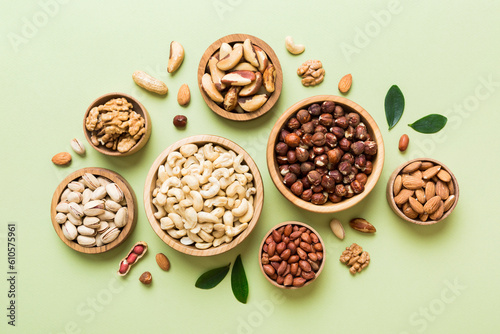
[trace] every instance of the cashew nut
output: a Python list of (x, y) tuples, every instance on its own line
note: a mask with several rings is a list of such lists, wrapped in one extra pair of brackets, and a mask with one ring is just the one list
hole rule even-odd
[(160, 190), (161, 193), (165, 194), (169, 191), (170, 187), (180, 187), (181, 183), (180, 179), (177, 177), (174, 176), (170, 177), (162, 183)]
[(159, 192), (156, 197), (157, 202), (159, 205), (164, 206), (166, 204), (167, 200), (167, 196), (163, 193)]
[(187, 230), (187, 236), (192, 240), (195, 242), (204, 242), (204, 240), (200, 238), (197, 234), (193, 233), (189, 230)]
[(201, 176), (199, 179), (200, 184), (204, 184), (207, 183), (212, 174), (213, 169), (213, 165), (211, 161), (207, 160), (203, 162), (203, 172)]
[(226, 188), (226, 193), (228, 197), (234, 197), (237, 193), (240, 200), (246, 197), (246, 189), (242, 186), (241, 186), (239, 182), (236, 181), (234, 182)]
[(200, 193), (201, 194), (203, 198), (211, 198), (215, 196), (216, 196), (220, 189), (220, 185), (219, 181), (215, 178), (214, 177), (210, 177), (208, 181), (209, 181), (211, 185), (209, 189), (207, 190), (201, 190)]
[(160, 188), (157, 186), (153, 191), (152, 196), (155, 197), (157, 196), (160, 191)]
[(197, 242), (195, 245), (196, 248), (200, 249), (204, 250), (202, 249), (207, 249), (211, 247), (212, 245), (211, 241), (210, 243)]
[(247, 199), (252, 198), (254, 197), (250, 197), (255, 194), (256, 194), (256, 188), (252, 187), (250, 188), (248, 188), (246, 192), (246, 196), (245, 196)]
[(248, 209), (246, 213), (238, 219), (242, 223), (248, 223), (252, 219), (254, 211), (253, 204), (249, 202), (248, 203)]
[(158, 179), (162, 184), (168, 177), (168, 175), (164, 165), (160, 165), (159, 167), (158, 174)]
[(184, 224), (182, 221), (182, 220), (181, 216), (175, 213), (170, 213), (169, 212), (168, 217), (174, 224), (176, 228), (180, 230), (183, 229), (184, 229)]
[(230, 237), (234, 237), (238, 235), (244, 230), (248, 227), (248, 223), (244, 223), (237, 226), (233, 227), (226, 226), (225, 232), (226, 230), (226, 235)]
[(170, 229), (166, 231), (170, 236), (176, 239), (179, 239), (185, 236), (187, 232), (185, 229), (179, 230), (174, 229)]
[(224, 231), (225, 229), (225, 225), (221, 223), (217, 223), (216, 225), (215, 223), (213, 227), (215, 231)]
[(195, 176), (191, 175), (187, 175), (183, 177), (181, 181), (182, 184), (186, 184), (191, 190), (195, 190), (199, 189), (199, 182), (197, 178)]
[(214, 224), (209, 223), (205, 223), (203, 224), (198, 224), (201, 230), (205, 231), (207, 233), (212, 233), (214, 229)]
[(223, 153), (213, 162), (214, 168), (226, 167), (226, 168), (231, 166), (233, 165), (233, 161), (232, 157), (230, 153), (226, 152), (227, 153)]
[(226, 205), (228, 200), (227, 197), (223, 197), (219, 196), (209, 199), (205, 200), (204, 205), (205, 206), (209, 208), (213, 207), (214, 206), (218, 207), (222, 207)]
[(186, 198), (185, 197), (184, 193), (182, 190), (182, 189), (177, 188), (173, 188), (168, 190), (167, 195), (170, 197), (175, 196), (178, 202), (179, 202)]
[(215, 238), (214, 243), (214, 247), (218, 247), (215, 244), (215, 240), (220, 239), (221, 243), (223, 243), (224, 242), (225, 230), (221, 230), (223, 231), (216, 231), (212, 232), (212, 234), (214, 237)]
[(215, 152), (213, 147), (212, 143), (210, 143), (203, 146), (203, 151), (204, 157), (210, 161), (210, 162), (214, 162), (219, 156), (220, 154), (217, 152)]
[(166, 217), (162, 217), (160, 220), (160, 225), (161, 229), (166, 230), (173, 229), (175, 226), (173, 222), (170, 218)]
[(156, 207), (157, 211), (157, 212), (154, 213), (154, 215), (156, 219), (160, 219), (165, 216), (167, 214), (163, 206), (159, 205), (156, 198), (155, 197), (152, 201), (153, 205)]
[(246, 165), (241, 165), (242, 162), (244, 157), (243, 157), (242, 153), (235, 158), (233, 163), (233, 167), (236, 172), (240, 174), (243, 174), (249, 171), (249, 167)]
[(248, 182), (248, 181), (246, 177), (244, 175), (240, 174), (236, 174), (235, 176), (237, 181), (241, 184), (239, 185), (246, 186)]
[(202, 211), (204, 202), (203, 203), (203, 199), (201, 195), (198, 191), (192, 191), (191, 190), (190, 195), (192, 198), (193, 204), (193, 208), (198, 212)]
[(172, 167), (179, 166), (179, 162), (180, 160), (182, 164), (185, 160), (185, 159), (180, 152), (174, 151), (169, 154), (167, 158), (167, 164)]
[(240, 217), (244, 215), (248, 210), (248, 202), (246, 198), (243, 198), (238, 206), (232, 210), (232, 214), (236, 217)]
[(287, 36), (285, 39), (285, 41), (286, 49), (292, 54), (296, 55), (300, 54), (305, 51), (305, 46), (300, 44), (295, 44), (291, 36)]
[(222, 207), (218, 207), (216, 208), (209, 213), (213, 215), (215, 216), (220, 220), (221, 220), (225, 211)]
[(192, 207), (190, 207), (185, 209), (184, 222), (184, 228), (188, 229), (189, 230), (195, 227), (197, 223), (198, 217), (196, 210)]
[(202, 230), (198, 233), (198, 236), (206, 242), (208, 243), (212, 243), (215, 238), (213, 236)]
[(222, 178), (229, 178), (231, 174), (229, 169), (227, 168), (217, 168), (212, 172), (212, 176), (218, 179)]
[(230, 212), (229, 210), (224, 213), (223, 218), (224, 225), (228, 226), (233, 227), (234, 219), (234, 217), (231, 211)]
[(193, 244), (195, 242), (188, 237), (186, 236), (182, 238), (181, 237), (180, 241), (182, 244), (188, 246)]
[(168, 198), (167, 199), (167, 203), (166, 201), (165, 209), (167, 213), (173, 213), (174, 211), (174, 210), (173, 206), (178, 203), (177, 199), (174, 197), (170, 197)]
[(182, 145), (179, 149), (179, 152), (186, 158), (193, 156), (194, 154), (198, 152), (198, 146), (195, 144), (184, 144), (186, 145)]
[(179, 205), (183, 207), (189, 207), (193, 205), (193, 201), (190, 199), (184, 199), (179, 202)]
[(198, 222), (201, 223), (212, 223), (214, 224), (219, 223), (219, 218), (218, 218), (214, 215), (210, 213), (205, 212), (201, 211), (203, 212), (198, 212)]

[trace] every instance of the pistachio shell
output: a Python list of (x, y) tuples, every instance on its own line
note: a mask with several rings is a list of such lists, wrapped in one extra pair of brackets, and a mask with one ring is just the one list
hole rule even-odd
[(77, 227), (77, 230), (80, 235), (87, 236), (95, 236), (97, 232), (95, 231), (97, 230), (88, 227), (84, 225), (81, 225)]
[(105, 212), (104, 207), (104, 202), (101, 200), (94, 200), (85, 204), (84, 207), (83, 213), (88, 216), (97, 216), (104, 213)]
[(62, 231), (64, 236), (69, 240), (73, 240), (77, 237), (78, 233), (76, 227), (72, 224), (69, 222), (67, 222), (62, 225)]
[(77, 203), (72, 202), (68, 204), (68, 210), (70, 214), (74, 217), (78, 219), (83, 217), (84, 213), (82, 209)]
[(78, 244), (85, 247), (90, 247), (95, 246), (96, 242), (94, 237), (90, 236), (80, 235), (78, 235), (77, 240)]
[(120, 234), (120, 230), (118, 228), (114, 227), (113, 228), (109, 228), (108, 230), (101, 234), (102, 241), (104, 244), (108, 244), (115, 240), (118, 236)]
[(101, 187), (96, 188), (93, 192), (91, 196), (91, 200), (100, 200), (106, 197), (107, 193), (105, 187), (103, 186), (99, 186)]
[(114, 218), (114, 222), (116, 226), (120, 228), (125, 226), (127, 224), (128, 218), (128, 211), (126, 207), (121, 207), (117, 212)]
[(97, 217), (85, 217), (83, 220), (83, 225), (90, 228), (95, 229), (99, 228), (101, 225), (101, 220)]
[(96, 177), (93, 174), (89, 173), (85, 173), (82, 177), (83, 181), (87, 186), (89, 188), (93, 191), (94, 190), (100, 186), (100, 184)]

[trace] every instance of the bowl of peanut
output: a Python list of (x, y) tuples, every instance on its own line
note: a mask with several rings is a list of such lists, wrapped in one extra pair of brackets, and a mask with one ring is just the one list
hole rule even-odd
[(198, 81), (201, 94), (207, 105), (216, 113), (224, 118), (239, 121), (251, 120), (261, 116), (270, 110), (278, 100), (281, 93), (283, 81), (282, 70), (278, 58), (271, 47), (259, 38), (244, 34), (233, 34), (221, 38), (210, 45), (201, 58), (198, 69)]
[(394, 170), (388, 182), (386, 192), (387, 200), (392, 210), (401, 218), (409, 222), (420, 225), (429, 225), (437, 223), (448, 217), (457, 205), (459, 196), (459, 186), (456, 178), (448, 167), (435, 159), (427, 158), (418, 158), (404, 163)]
[(223, 253), (237, 246), (251, 233), (258, 221), (261, 213), (264, 196), (262, 179), (257, 166), (251, 157), (239, 146), (228, 139), (211, 135), (199, 135), (185, 138), (173, 144), (163, 151), (154, 162), (147, 176), (144, 192), (144, 202), (146, 214), (155, 233), (169, 246), (182, 253), (197, 256), (209, 256)]
[(147, 143), (150, 137), (152, 128), (149, 114), (144, 106), (136, 99), (129, 95), (121, 93), (108, 93), (99, 97), (91, 103), (85, 113), (83, 123), (84, 133), (87, 140), (94, 149), (103, 154), (111, 156), (127, 156), (137, 152)]
[(267, 164), (270, 175), (275, 185), (284, 197), (299, 207), (312, 212), (325, 213), (337, 212), (350, 208), (364, 199), (374, 188), (382, 172), (384, 161), (384, 145), (381, 133), (374, 119), (360, 106), (346, 98), (328, 95), (319, 95), (302, 100), (288, 108), (276, 122), (270, 134), (267, 149)]

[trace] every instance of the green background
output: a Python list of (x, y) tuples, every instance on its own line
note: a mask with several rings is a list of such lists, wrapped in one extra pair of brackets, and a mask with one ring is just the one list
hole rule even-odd
[[(499, 1), (267, 1), (218, 0), (200, 1), (3, 1), (0, 5), (1, 140), (0, 247), (1, 333), (22, 333), (275, 333), (282, 330), (351, 333), (493, 333), (500, 329), (497, 318), (499, 306), (498, 225), (498, 132), (500, 89)], [(145, 177), (154, 159), (174, 141), (194, 134), (218, 134), (243, 146), (258, 164), (265, 184), (265, 203), (259, 223), (246, 241), (226, 254), (208, 258), (196, 258), (176, 252), (159, 240), (146, 219), (142, 198)], [(341, 76), (352, 72), (354, 85), (346, 97), (363, 106), (377, 121), (386, 145), (385, 167), (377, 186), (361, 204), (338, 214), (311, 214), (298, 209), (280, 195), (268, 175), (265, 156), (268, 134), (278, 116), (289, 106), (306, 97), (322, 94), (338, 95), (337, 84)], [(72, 171), (89, 166), (107, 167), (128, 179), (138, 197), (139, 215), (135, 231), (120, 248), (98, 256), (79, 254), (63, 244), (52, 228), (49, 212), (51, 197), (58, 183)], [(285, 83), (280, 99), (270, 113), (252, 122), (238, 123), (216, 116), (205, 104), (197, 87), (197, 67), (204, 50), (215, 40), (230, 33), (247, 33), (265, 40), (279, 56)], [(154, 126), (149, 143), (137, 154), (124, 158), (105, 157), (88, 146), (85, 158), (74, 154), (72, 164), (64, 169), (51, 164), (53, 154), (70, 150), (69, 141), (74, 137), (84, 140), (82, 125), (83, 112), (97, 96), (116, 91), (132, 94), (147, 107)], [(392, 171), (405, 160), (423, 156), (438, 159), (450, 167), (458, 178), (461, 194), (456, 211), (442, 223), (432, 226), (415, 226), (398, 219), (385, 200), (385, 186)], [(258, 266), (258, 247), (266, 232), (277, 223), (292, 219), (310, 223), (326, 242), (326, 266), (316, 283), (297, 291), (283, 291), (267, 283)], [(193, 285), (203, 271), (232, 262), (241, 253), (251, 290), (246, 306), (232, 296), (229, 276), (213, 290), (203, 291)], [(7, 223), (17, 223), (17, 327), (7, 326)], [(406, 110), (399, 124), (388, 132), (383, 108), (384, 96), (392, 84), (398, 84), (406, 98)], [(371, 266), (354, 278), (338, 260), (343, 248), (356, 241), (371, 254)], [(324, 83), (305, 89), (296, 74), (297, 67), (307, 59), (321, 59), (326, 71)], [(138, 239), (148, 242), (150, 251), (124, 279), (115, 275), (119, 261)], [(445, 129), (436, 135), (421, 135), (406, 125), (429, 113), (443, 113), (450, 119)], [(139, 68), (165, 81), (170, 89), (165, 99), (136, 87), (130, 75)], [(170, 41), (177, 40), (185, 47), (185, 61), (174, 76), (166, 73)], [(361, 234), (346, 226), (349, 219), (362, 216), (377, 227), (376, 235)], [(283, 41), (288, 34), (307, 47), (304, 53), (295, 57), (286, 51)], [(190, 86), (192, 97), (189, 107), (181, 108), (176, 101), (177, 90), (184, 82)], [(345, 223), (346, 237), (342, 242), (331, 234), (328, 223), (333, 216)], [(162, 272), (153, 260), (156, 252), (164, 252), (173, 263), (170, 272)], [(180, 113), (190, 118), (186, 130), (174, 129), (171, 118)], [(410, 148), (402, 155), (396, 147), (402, 133), (410, 134)], [(139, 275), (148, 269), (153, 274), (153, 286), (146, 287), (138, 282)]]

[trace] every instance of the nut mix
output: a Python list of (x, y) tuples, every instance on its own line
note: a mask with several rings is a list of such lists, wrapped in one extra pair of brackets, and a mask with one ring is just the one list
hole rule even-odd
[(350, 267), (349, 271), (353, 275), (360, 272), (369, 265), (370, 261), (370, 257), (369, 253), (363, 250), (363, 248), (355, 243), (353, 243), (350, 247), (346, 247), (346, 249), (340, 257), (340, 262), (345, 264)]
[(253, 203), (256, 190), (253, 184), (253, 176), (249, 171), (249, 167), (243, 163), (243, 155), (238, 155), (233, 151), (209, 143), (200, 147), (195, 144), (186, 144), (169, 154), (164, 165), (160, 165), (152, 202), (157, 211), (153, 214), (160, 222), (162, 228), (172, 237), (179, 240), (184, 245), (193, 245), (199, 249), (213, 248), (229, 242), (247, 228), (253, 216), (254, 210)]
[(317, 235), (305, 226), (292, 224), (289, 224), (272, 231), (270, 235), (266, 238), (261, 253), (261, 260), (263, 270), (268, 277), (279, 285), (286, 287), (301, 287), (307, 282), (315, 279), (324, 258), (323, 247)]
[(103, 105), (98, 106), (91, 109), (86, 119), (86, 129), (91, 132), (91, 143), (96, 146), (103, 145), (109, 149), (116, 150), (121, 153), (126, 153), (139, 141), (146, 131), (144, 118), (133, 110), (133, 105), (124, 98), (118, 98), (110, 100)]
[(306, 109), (301, 109), (289, 119), (285, 127), (281, 129), (275, 149), (277, 163), (285, 185), (290, 188), (291, 192), (305, 201), (320, 205), (328, 201), (336, 203), (363, 192), (368, 178), (372, 172), (373, 166), (372, 162), (377, 153), (377, 143), (373, 141), (366, 126), (361, 120), (360, 115), (355, 112), (346, 112), (342, 106), (336, 104), (332, 101), (325, 101), (321, 104), (317, 103), (312, 104)]
[(64, 235), (69, 241), (75, 241), (82, 246), (87, 247), (102, 246), (110, 243), (116, 239), (128, 222), (128, 211), (124, 194), (117, 184), (101, 176), (97, 177), (90, 173), (85, 173), (80, 179), (70, 182), (62, 193), (60, 201), (56, 208), (56, 214), (55, 219), (61, 226), (62, 231)]
[(202, 77), (202, 88), (210, 98), (228, 112), (236, 112), (240, 113), (256, 111), (264, 105), (268, 99), (268, 94), (272, 94), (275, 90), (276, 74), (276, 69), (269, 59), (267, 54), (259, 47), (253, 44), (250, 39), (246, 39), (243, 43), (235, 43), (231, 45), (227, 43), (222, 43), (219, 49), (209, 60), (207, 66), (207, 71)]
[(442, 218), (445, 213), (452, 207), (456, 200), (454, 183), (450, 174), (440, 166), (428, 161), (416, 161), (404, 167), (394, 180), (393, 189), (394, 202), (398, 206), (405, 216), (411, 219), (417, 219), (423, 222), (429, 220), (436, 221)]
[(297, 74), (302, 77), (301, 83), (305, 86), (313, 86), (317, 85), (323, 81), (325, 73), (325, 71), (320, 60), (308, 60), (302, 64), (297, 70)]
[(147, 242), (140, 241), (135, 244), (127, 254), (120, 262), (119, 266), (118, 275), (125, 276), (130, 270), (133, 264), (135, 264), (138, 260), (144, 256), (148, 249)]

